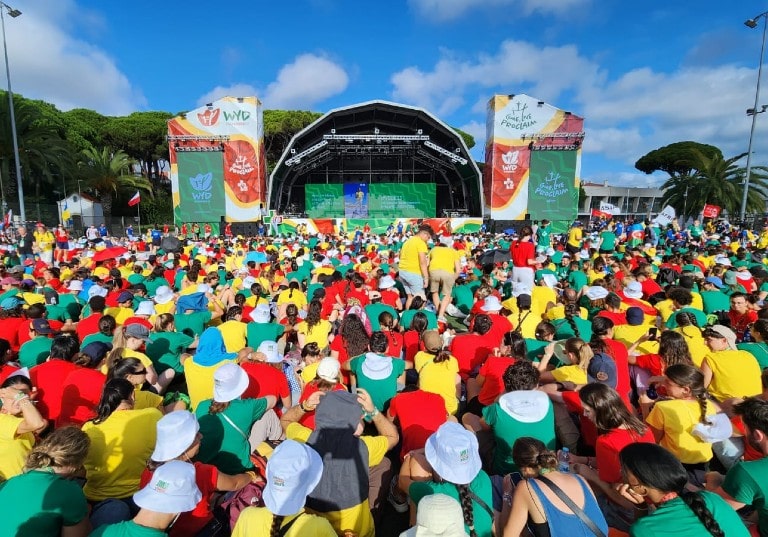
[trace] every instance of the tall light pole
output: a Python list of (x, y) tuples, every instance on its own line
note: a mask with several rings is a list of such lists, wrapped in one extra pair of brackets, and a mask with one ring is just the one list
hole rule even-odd
[(19, 212), (22, 224), (26, 222), (26, 218), (20, 160), (16, 128), (15, 114), (10, 74), (4, 22), (4, 10), (10, 17), (15, 18), (21, 15), (20, 11), (12, 8), (0, 0), (0, 25), (2, 28), (3, 44), (7, 81), (12, 138), (14, 154), (18, 194), (19, 198)]
[(754, 108), (747, 110), (747, 114), (752, 116), (751, 128), (750, 132), (748, 148), (746, 169), (741, 206), (740, 211), (740, 218), (743, 223), (745, 219), (751, 171), (752, 149), (753, 138), (755, 129), (757, 114), (765, 111), (765, 108), (758, 112), (758, 105), (760, 90), (762, 68), (766, 39), (766, 30), (768, 30), (768, 11), (760, 14), (751, 19), (747, 20), (744, 24), (750, 28), (755, 28), (760, 18), (764, 19), (762, 40), (755, 96)]

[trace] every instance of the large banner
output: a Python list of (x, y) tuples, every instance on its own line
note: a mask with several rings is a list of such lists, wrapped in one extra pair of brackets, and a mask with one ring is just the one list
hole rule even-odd
[(305, 211), (309, 217), (314, 219), (335, 218), (359, 219), (434, 218), (436, 214), (436, 185), (432, 183), (405, 183), (367, 184), (350, 183), (346, 184), (305, 184)]
[(553, 222), (573, 220), (577, 217), (579, 192), (575, 177), (576, 159), (576, 151), (533, 151), (531, 155), (530, 173), (528, 191), (528, 211), (534, 220), (548, 219)]
[(225, 213), (224, 176), (222, 161), (222, 152), (184, 152), (177, 155), (178, 175), (178, 188), (179, 202), (175, 208), (175, 218), (181, 222), (220, 222), (221, 218)]
[(583, 137), (583, 118), (555, 107), (525, 94), (513, 95), (495, 95), (488, 104), (486, 131), (486, 163), (483, 175), (483, 184), (487, 215), (496, 220), (519, 220), (534, 212), (528, 207), (532, 149), (571, 150), (576, 153), (575, 174), (577, 182), (580, 174), (581, 144)]
[(263, 142), (263, 122), (261, 102), (255, 97), (225, 97), (214, 102), (171, 119), (168, 123), (169, 145), (171, 168), (170, 174), (174, 207), (178, 207), (180, 200), (178, 157), (193, 152), (218, 152), (224, 155), (221, 164), (222, 176), (220, 180), (224, 190), (225, 210), (224, 215), (228, 221), (254, 221), (257, 210), (266, 205), (266, 160)]

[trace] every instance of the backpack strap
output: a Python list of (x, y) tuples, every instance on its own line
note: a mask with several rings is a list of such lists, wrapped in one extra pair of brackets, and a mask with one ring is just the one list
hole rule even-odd
[[(605, 533), (587, 516), (585, 512), (572, 501), (561, 488), (554, 483), (549, 478), (540, 475), (536, 479), (543, 483), (578, 517), (582, 523), (590, 529), (596, 537), (606, 537)], [(587, 499), (585, 494), (585, 501)]]

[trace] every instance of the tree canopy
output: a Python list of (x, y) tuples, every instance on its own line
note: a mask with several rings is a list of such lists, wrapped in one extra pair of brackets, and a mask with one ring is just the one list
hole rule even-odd
[(717, 147), (692, 141), (683, 141), (670, 144), (651, 151), (639, 159), (635, 164), (636, 169), (648, 174), (658, 171), (664, 171), (672, 177), (691, 175), (696, 169), (692, 166), (696, 163), (698, 153), (710, 159), (718, 154), (722, 159), (722, 152)]

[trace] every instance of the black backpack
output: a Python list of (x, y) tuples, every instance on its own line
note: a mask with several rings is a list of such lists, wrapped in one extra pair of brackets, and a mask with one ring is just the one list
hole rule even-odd
[(676, 281), (677, 277), (677, 273), (674, 269), (667, 267), (661, 267), (656, 277), (656, 282), (662, 287), (666, 287), (672, 284)]

